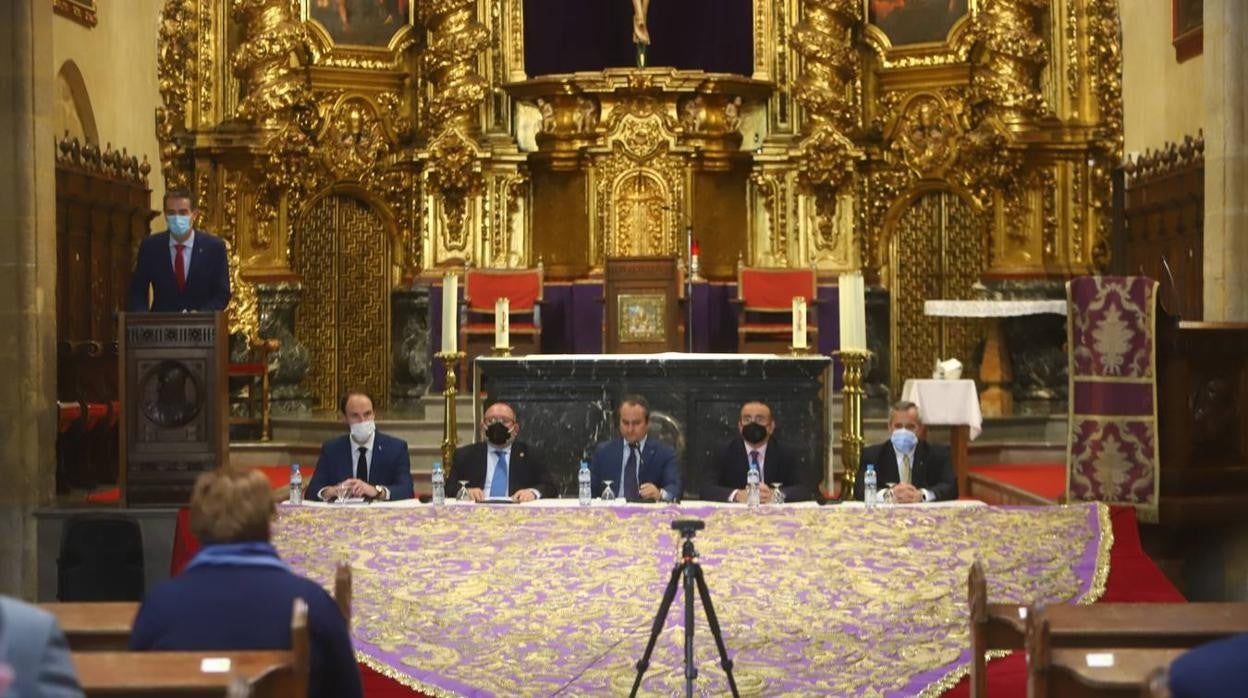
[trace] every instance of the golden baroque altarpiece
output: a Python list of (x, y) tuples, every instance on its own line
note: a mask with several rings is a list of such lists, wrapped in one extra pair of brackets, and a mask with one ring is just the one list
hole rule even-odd
[[(922, 374), (939, 351), (973, 341), (973, 329), (922, 317), (922, 297), (967, 297), (976, 281), (1023, 279), (1057, 280), (1098, 268), (1106, 261), (1111, 170), (1120, 159), (1122, 126), (1117, 0), (971, 0), (943, 41), (892, 47), (884, 31), (868, 22), (867, 0), (753, 0), (753, 75), (739, 76), (655, 67), (532, 77), (524, 69), (524, 0), (423, 0), (384, 46), (338, 45), (303, 0), (166, 0), (159, 32), (159, 82), (163, 105), (156, 116), (165, 184), (193, 188), (200, 200), (202, 225), (227, 239), (242, 283), (235, 300), (235, 329), (253, 333), (263, 322), (256, 284), (291, 289), (300, 302), (294, 333), (305, 349), (316, 399), (334, 395), (342, 371), (377, 376), (371, 388), (387, 396), (391, 366), (390, 292), (451, 268), (545, 266), (548, 278), (573, 280), (600, 275), (606, 256), (680, 253), (689, 224), (702, 246), (702, 274), (713, 280), (732, 280), (738, 260), (758, 266), (812, 266), (827, 276), (857, 268), (889, 293), (893, 373)], [(898, 327), (906, 328), (906, 346), (897, 345)]]

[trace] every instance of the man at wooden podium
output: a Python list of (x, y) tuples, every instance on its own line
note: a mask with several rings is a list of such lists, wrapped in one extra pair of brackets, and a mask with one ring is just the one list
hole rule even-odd
[(164, 195), (163, 206), (168, 229), (144, 239), (140, 246), (128, 294), (127, 311), (134, 312), (224, 311), (231, 298), (230, 278), (225, 244), (221, 239), (194, 227), (196, 212), (193, 194), (183, 190), (170, 190)]

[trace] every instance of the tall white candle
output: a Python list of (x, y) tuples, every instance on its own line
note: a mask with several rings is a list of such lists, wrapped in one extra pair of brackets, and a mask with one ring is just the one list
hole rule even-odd
[(454, 274), (446, 274), (443, 279), (442, 298), (442, 353), (457, 353), (458, 289), (458, 276)]
[(510, 347), (509, 336), (509, 298), (503, 297), (496, 300), (495, 309), (495, 347), (501, 349)]
[(840, 311), (840, 318), (841, 350), (866, 350), (865, 313), (865, 289), (863, 277), (859, 272), (840, 274), (838, 282), (838, 307)]
[(867, 348), (865, 309), (865, 284), (863, 276), (859, 271), (852, 275), (854, 279), (854, 295), (852, 300), (854, 309), (853, 315), (855, 322), (854, 333), (855, 343), (854, 348), (865, 352)]
[(807, 313), (806, 301), (803, 297), (795, 296), (792, 300), (792, 346), (796, 349), (803, 349), (807, 347)]

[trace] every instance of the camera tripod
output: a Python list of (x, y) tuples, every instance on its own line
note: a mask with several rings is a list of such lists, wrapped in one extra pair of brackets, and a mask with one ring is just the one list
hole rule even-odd
[(693, 645), (694, 633), (694, 590), (700, 596), (710, 629), (715, 641), (720, 659), (720, 666), (724, 669), (732, 695), (737, 698), (739, 694), (732, 671), (733, 663), (729, 658), (719, 625), (693, 542), (695, 531), (705, 528), (705, 522), (695, 519), (677, 519), (671, 522), (672, 529), (679, 531), (684, 539), (680, 560), (674, 566), (651, 630), (648, 642), (642, 657), (636, 664), (637, 673), (629, 698), (636, 696), (655, 646), (676, 593), (678, 579), (683, 579), (684, 595), (684, 673), (687, 698), (692, 698), (694, 681), (698, 674), (694, 659)]

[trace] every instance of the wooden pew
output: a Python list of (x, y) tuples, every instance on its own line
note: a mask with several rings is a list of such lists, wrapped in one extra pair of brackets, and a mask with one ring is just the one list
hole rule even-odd
[(52, 613), (64, 633), (73, 652), (122, 651), (127, 650), (132, 626), (139, 607), (138, 602), (71, 602), (40, 604), (40, 608)]
[[(87, 698), (151, 698), (155, 696), (194, 697), (250, 695), (254, 698), (306, 698), (308, 689), (310, 652), (306, 602), (297, 598), (293, 604), (291, 625), (292, 649), (276, 651), (184, 652), (74, 652), (72, 656), (80, 684)], [(244, 684), (248, 690), (240, 692), (240, 684)]]
[[(53, 615), (66, 636), (72, 652), (123, 651), (128, 649), (131, 630), (140, 605), (136, 602), (73, 602), (69, 603), (44, 603), (39, 606)], [(335, 571), (334, 599), (350, 628), (352, 592), (352, 574), (349, 562), (340, 562)]]
[(986, 580), (979, 561), (973, 564), (968, 577), (968, 597), (972, 651), (970, 688), (972, 698), (987, 696), (985, 652), (993, 650), (1015, 650), (1024, 648), (1029, 628), (1042, 616), (1047, 622), (1047, 645), (1053, 649), (1183, 649), (1248, 631), (1248, 603), (1153, 604), (1135, 603), (1112, 603), (1087, 605), (1055, 604), (1033, 609), (1013, 604), (987, 604)]
[(1031, 622), (1031, 631), (1028, 636), (1028, 698), (1132, 698), (1149, 694), (1151, 679), (1187, 650), (1180, 648), (1053, 648), (1049, 619), (1042, 617)]
[(347, 624), (349, 631), (351, 622), (352, 580), (352, 574), (350, 564), (345, 561), (340, 561), (336, 567), (334, 591), (334, 598)]

